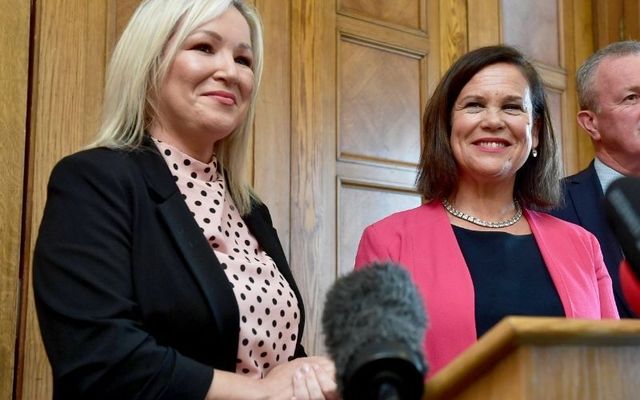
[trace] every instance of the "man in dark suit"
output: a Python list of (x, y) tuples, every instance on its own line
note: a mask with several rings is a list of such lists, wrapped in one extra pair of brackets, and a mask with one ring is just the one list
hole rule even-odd
[(612, 181), (624, 176), (640, 176), (640, 41), (625, 41), (611, 44), (595, 53), (584, 62), (577, 72), (576, 80), (580, 110), (577, 115), (578, 123), (590, 137), (595, 151), (595, 158), (586, 169), (563, 180), (564, 204), (552, 211), (553, 215), (582, 226), (594, 234), (599, 240), (606, 265), (613, 281), (613, 286), (620, 317), (632, 317), (633, 315), (623, 299), (619, 276), (619, 268), (623, 255), (621, 248), (606, 218), (604, 206), (604, 194)]

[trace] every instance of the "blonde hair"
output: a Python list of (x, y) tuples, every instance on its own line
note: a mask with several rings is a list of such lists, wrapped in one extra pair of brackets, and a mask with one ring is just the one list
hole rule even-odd
[[(253, 58), (254, 88), (245, 120), (229, 135), (215, 144), (214, 151), (227, 179), (229, 191), (241, 214), (250, 212), (252, 199), (257, 200), (247, 179), (247, 169), (249, 138), (255, 111), (255, 102), (261, 78), (263, 61), (263, 42), (262, 25), (257, 11), (243, 0), (144, 0), (135, 11), (114, 49), (107, 71), (103, 108), (102, 122), (95, 141), (89, 147), (106, 147), (122, 149), (135, 149), (141, 146), (145, 131), (155, 114), (157, 108), (154, 100), (157, 92), (183, 41), (198, 27), (222, 14), (230, 7), (235, 7), (244, 17), (250, 27)], [(175, 39), (170, 47), (166, 47), (171, 38)]]

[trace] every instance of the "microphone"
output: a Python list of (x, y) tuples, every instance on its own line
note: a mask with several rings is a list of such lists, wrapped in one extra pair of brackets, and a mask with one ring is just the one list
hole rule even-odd
[(628, 263), (635, 275), (636, 279), (640, 279), (640, 178), (623, 177), (613, 182), (608, 189), (605, 198), (605, 205), (610, 224), (621, 246)]
[(422, 352), (422, 344), (427, 322), (422, 300), (407, 271), (392, 263), (375, 263), (337, 279), (328, 292), (322, 317), (322, 325), (325, 336), (325, 344), (335, 364), (338, 388), (344, 400), (361, 399), (408, 400), (420, 399), (423, 393), (424, 379), (427, 369)]
[(619, 269), (619, 275), (620, 283), (623, 295), (628, 306), (635, 315), (640, 317), (640, 277), (635, 276), (627, 260), (622, 259)]
[(622, 260), (619, 273), (620, 283), (624, 297), (629, 307), (636, 315), (640, 316), (640, 179), (625, 177), (617, 180), (612, 183), (607, 191), (605, 198), (605, 207), (610, 224), (620, 244), (626, 259)]

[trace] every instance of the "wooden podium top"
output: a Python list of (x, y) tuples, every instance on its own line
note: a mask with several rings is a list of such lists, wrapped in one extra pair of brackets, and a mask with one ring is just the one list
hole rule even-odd
[[(526, 347), (547, 348), (552, 347), (565, 348), (573, 346), (584, 348), (607, 348), (623, 346), (640, 349), (640, 320), (584, 320), (542, 317), (507, 317), (480, 338), (477, 343), (465, 351), (461, 355), (426, 382), (424, 399), (441, 398), (449, 398), (451, 394), (469, 386), (517, 349)], [(514, 380), (515, 371), (508, 368), (502, 368), (505, 381)], [(633, 372), (636, 377), (640, 372), (640, 359), (638, 359)], [(596, 375), (601, 376), (603, 371), (598, 371)], [(583, 372), (579, 379), (586, 378)], [(532, 372), (530, 367), (527, 371)]]

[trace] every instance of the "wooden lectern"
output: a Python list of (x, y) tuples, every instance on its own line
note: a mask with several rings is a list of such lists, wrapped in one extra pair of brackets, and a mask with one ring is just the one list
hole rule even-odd
[(426, 382), (424, 400), (441, 399), (521, 399), (534, 400), (541, 399), (578, 400), (599, 399), (606, 400), (629, 399), (640, 399), (640, 320), (577, 320), (558, 318), (521, 317), (507, 317), (487, 333), (475, 344)]

